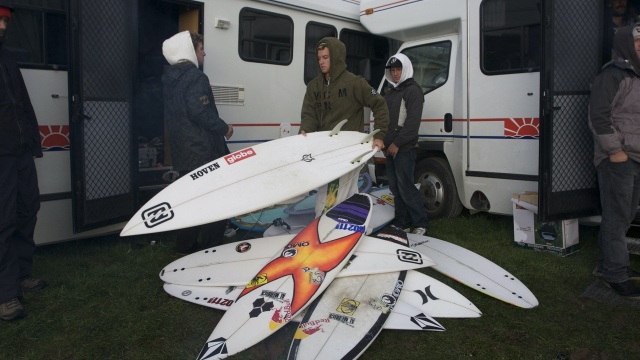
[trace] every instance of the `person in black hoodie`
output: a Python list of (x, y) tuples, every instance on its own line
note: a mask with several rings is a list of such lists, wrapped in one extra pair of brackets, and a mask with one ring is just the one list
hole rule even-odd
[(38, 123), (21, 73), (11, 53), (2, 46), (6, 36), (6, 30), (12, 16), (13, 8), (4, 1), (0, 1), (0, 223), (0, 318), (4, 320), (12, 320), (24, 317), (24, 308), (19, 299), (23, 296), (23, 292), (42, 288), (46, 286), (45, 280), (31, 278), (35, 249), (34, 234), (38, 211), (40, 207), (38, 182), (34, 158), (42, 156)]
[(384, 95), (389, 111), (389, 126), (384, 141), (386, 160), (386, 167), (389, 186), (394, 196), (395, 210), (395, 218), (392, 226), (409, 232), (413, 228), (413, 234), (424, 235), (428, 234), (428, 221), (421, 194), (414, 184), (414, 171), (417, 152), (418, 134), (422, 114), (424, 98), (421, 87), (413, 80), (413, 69), (411, 61), (406, 55), (399, 53), (390, 58), (386, 63), (385, 78), (393, 87)]
[[(225, 139), (229, 139), (233, 133), (233, 127), (222, 120), (218, 113), (208, 77), (198, 68), (204, 64), (205, 53), (203, 47), (203, 36), (185, 30), (164, 41), (163, 46), (163, 55), (170, 65), (165, 66), (163, 76), (165, 117), (167, 121), (172, 164), (173, 169), (182, 176), (203, 165), (229, 153)], [(197, 250), (197, 240), (199, 232), (202, 238), (202, 247), (206, 248), (219, 245), (224, 238), (227, 221), (225, 220), (177, 231), (176, 251), (183, 253), (190, 253)]]
[(598, 240), (601, 256), (594, 271), (594, 275), (601, 277), (605, 284), (624, 297), (640, 299), (640, 289), (632, 280), (640, 280), (640, 272), (631, 269), (626, 234), (636, 213), (640, 197), (640, 23), (630, 26), (620, 27), (614, 38), (614, 48), (617, 58), (603, 67), (602, 71), (593, 82), (589, 107), (589, 124), (594, 140), (594, 162), (598, 177), (602, 215)]

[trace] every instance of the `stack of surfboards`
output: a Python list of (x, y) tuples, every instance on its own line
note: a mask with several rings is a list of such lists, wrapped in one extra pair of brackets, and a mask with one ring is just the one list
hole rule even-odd
[[(289, 358), (334, 358), (355, 359), (363, 353), (382, 329), (444, 331), (443, 327), (433, 318), (478, 317), (482, 313), (468, 299), (453, 289), (415, 269), (430, 267), (489, 295), (524, 308), (538, 306), (534, 295), (516, 278), (488, 260), (463, 248), (434, 238), (403, 234), (382, 239), (366, 236), (393, 218), (392, 195), (356, 194), (317, 218), (310, 217), (293, 233), (223, 245), (183, 257), (166, 266), (160, 273), (166, 292), (183, 300), (226, 311), (199, 354), (198, 359), (220, 359), (237, 353), (264, 339), (291, 321), (298, 321), (299, 325), (289, 351)], [(364, 164), (377, 150), (371, 146), (372, 134), (340, 131), (341, 123), (332, 131), (293, 136), (259, 144), (216, 160), (197, 169), (170, 185), (145, 204), (123, 229), (122, 236), (168, 231), (212, 222), (251, 212), (308, 192)], [(375, 224), (376, 213), (383, 221)]]
[(299, 234), (248, 240), (207, 249), (176, 260), (160, 271), (160, 276), (168, 293), (184, 300), (227, 311), (216, 327), (199, 355), (198, 359), (220, 359), (237, 353), (264, 339), (294, 319), (300, 322), (291, 346), (289, 358), (310, 358), (357, 358), (371, 343), (383, 328), (394, 329), (444, 331), (443, 327), (433, 317), (477, 317), (482, 314), (469, 300), (448, 286), (413, 269), (435, 265), (429, 258), (405, 245), (391, 240), (370, 237), (363, 235), (371, 219), (372, 199), (368, 194), (356, 194), (315, 220)]

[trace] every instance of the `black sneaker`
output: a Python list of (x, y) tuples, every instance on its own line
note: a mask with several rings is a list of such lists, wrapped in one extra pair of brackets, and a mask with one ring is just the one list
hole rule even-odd
[(411, 228), (409, 227), (404, 228), (396, 225), (394, 224), (393, 224), (389, 226), (395, 229), (400, 230), (406, 233), (411, 233)]
[[(640, 280), (640, 272), (638, 272), (629, 268), (627, 270), (629, 280)], [(594, 268), (593, 275), (594, 275), (601, 278), (603, 274), (596, 268), (595, 270)]]
[(24, 317), (24, 308), (20, 302), (17, 298), (13, 298), (4, 303), (0, 304), (0, 319), (7, 321), (15, 320)]
[(640, 300), (640, 288), (638, 288), (632, 280), (628, 280), (621, 283), (611, 283), (607, 281), (603, 280), (604, 284), (609, 287), (622, 297), (628, 298), (629, 299)]

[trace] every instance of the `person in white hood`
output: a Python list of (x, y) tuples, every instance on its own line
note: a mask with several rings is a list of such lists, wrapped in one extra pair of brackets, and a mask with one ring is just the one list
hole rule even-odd
[(413, 68), (410, 59), (401, 52), (388, 59), (385, 69), (385, 78), (392, 86), (384, 96), (389, 110), (389, 126), (384, 141), (386, 160), (386, 169), (390, 189), (394, 195), (395, 209), (395, 218), (392, 226), (408, 232), (412, 229), (414, 234), (423, 235), (428, 234), (428, 220), (420, 192), (414, 185), (414, 171), (417, 152), (418, 134), (422, 114), (424, 98), (421, 87), (413, 80)]
[[(168, 133), (172, 164), (173, 169), (182, 176), (201, 166), (229, 153), (225, 140), (233, 135), (233, 127), (220, 118), (218, 113), (208, 77), (200, 69), (204, 64), (203, 36), (185, 30), (164, 41), (163, 46), (163, 54), (169, 65), (165, 66), (163, 77), (164, 91), (164, 110)], [(218, 245), (223, 241), (227, 220), (179, 231), (176, 243), (176, 252), (189, 253), (197, 250), (197, 240), (199, 231), (202, 237), (202, 247), (206, 248)]]

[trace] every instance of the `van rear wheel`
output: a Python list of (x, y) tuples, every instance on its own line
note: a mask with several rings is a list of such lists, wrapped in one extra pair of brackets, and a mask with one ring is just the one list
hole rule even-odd
[(463, 206), (459, 199), (454, 178), (449, 166), (445, 159), (438, 157), (432, 157), (423, 159), (416, 163), (416, 167), (414, 173), (414, 179), (416, 183), (420, 183), (420, 191), (429, 219), (442, 218), (454, 218), (460, 215), (463, 209)]

